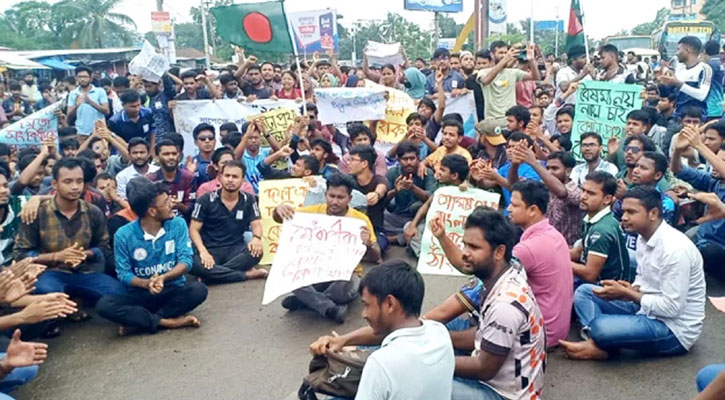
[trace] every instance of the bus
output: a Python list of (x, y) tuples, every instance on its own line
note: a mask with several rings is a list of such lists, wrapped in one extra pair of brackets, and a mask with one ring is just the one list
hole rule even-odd
[(668, 21), (660, 28), (653, 32), (653, 37), (659, 51), (663, 59), (668, 60), (676, 56), (678, 41), (686, 36), (694, 36), (700, 39), (703, 45), (710, 40), (716, 40), (720, 43), (720, 32), (716, 25), (710, 21), (686, 21)]
[(644, 35), (632, 35), (628, 36), (609, 36), (604, 39), (604, 44), (611, 44), (615, 46), (620, 50), (632, 48), (654, 49), (654, 42), (652, 36)]

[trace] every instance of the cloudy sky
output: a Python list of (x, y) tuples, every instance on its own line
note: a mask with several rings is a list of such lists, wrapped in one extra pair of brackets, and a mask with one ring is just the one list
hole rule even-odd
[[(585, 29), (587, 34), (598, 39), (625, 29), (630, 29), (639, 23), (652, 21), (658, 9), (669, 6), (670, 0), (580, 0), (585, 14)], [(375, 19), (383, 19), (387, 12), (396, 12), (426, 28), (432, 29), (433, 14), (428, 12), (415, 12), (403, 10), (404, 0), (286, 0), (287, 11), (299, 11), (332, 8), (344, 16), (342, 23), (347, 26), (356, 20)], [(127, 14), (134, 19), (139, 30), (143, 32), (150, 30), (150, 12), (155, 10), (155, 0), (122, 0), (116, 11)], [(535, 20), (555, 20), (558, 11), (560, 19), (567, 20), (571, 0), (536, 0), (533, 13)], [(199, 0), (166, 0), (164, 6), (166, 11), (170, 12), (173, 19), (181, 22), (190, 21), (189, 8), (199, 4)], [(507, 0), (509, 18), (509, 22), (523, 20), (531, 15), (531, 0)], [(463, 0), (465, 10), (461, 13), (451, 15), (461, 23), (465, 22), (472, 12), (474, 0)], [(21, 0), (2, 0), (0, 4), (1, 12)], [(247, 0), (236, 0), (238, 4)]]

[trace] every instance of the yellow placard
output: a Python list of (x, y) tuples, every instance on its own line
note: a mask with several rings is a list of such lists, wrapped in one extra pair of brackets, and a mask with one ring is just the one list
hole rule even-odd
[(396, 89), (385, 87), (368, 80), (366, 80), (366, 87), (380, 87), (385, 89), (388, 93), (388, 98), (386, 108), (386, 116), (385, 120), (378, 121), (376, 131), (376, 142), (396, 144), (401, 141), (405, 136), (407, 132), (407, 128), (406, 119), (411, 113), (416, 111), (416, 106), (414, 100), (406, 93)]
[(294, 179), (272, 180), (264, 180), (259, 183), (259, 205), (263, 230), (262, 238), (264, 254), (260, 264), (271, 264), (277, 251), (281, 230), (281, 224), (276, 223), (272, 217), (274, 209), (281, 204), (287, 204), (295, 208), (302, 207), (310, 184), (299, 178)]
[[(296, 116), (298, 115), (296, 110), (288, 108), (280, 108), (252, 116), (247, 119), (250, 120), (262, 119), (267, 132), (280, 144), (286, 140), (288, 128), (293, 124)], [(283, 170), (287, 169), (287, 159), (279, 160), (272, 165), (273, 168)], [(261, 137), (261, 145), (267, 147), (269, 144), (265, 137)]]

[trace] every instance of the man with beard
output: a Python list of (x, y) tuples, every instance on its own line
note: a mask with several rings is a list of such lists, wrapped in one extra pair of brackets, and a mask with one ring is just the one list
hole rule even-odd
[(149, 107), (152, 111), (153, 124), (156, 129), (157, 140), (163, 139), (164, 134), (168, 133), (175, 132), (175, 128), (171, 113), (169, 106), (169, 102), (173, 100), (176, 95), (175, 85), (167, 73), (161, 77), (161, 81), (154, 82), (147, 80), (143, 80), (146, 93), (149, 97)]
[(247, 69), (245, 78), (241, 80), (241, 89), (248, 102), (251, 102), (258, 99), (266, 99), (271, 98), (274, 92), (273, 89), (267, 86), (262, 76), (260, 66), (255, 64), (248, 67)]
[(228, 73), (223, 73), (219, 76), (219, 80), (222, 90), (222, 99), (238, 99), (244, 96), (243, 91), (239, 88), (239, 84), (232, 74)]
[(606, 172), (614, 176), (618, 175), (618, 168), (613, 164), (601, 158), (602, 146), (602, 139), (600, 135), (594, 132), (587, 132), (582, 134), (580, 138), (581, 148), (581, 155), (585, 162), (576, 166), (572, 171), (571, 176), (571, 180), (582, 186), (586, 179), (587, 175), (595, 171), (601, 171)]
[(440, 73), (443, 86), (443, 91), (456, 97), (465, 86), (465, 80), (460, 73), (452, 69), (450, 60), (451, 58), (450, 52), (446, 49), (438, 48), (433, 54), (432, 60), (437, 72), (428, 76), (426, 86), (426, 90), (431, 97), (440, 96), (437, 89), (437, 84), (438, 76)]
[(85, 66), (80, 66), (75, 69), (76, 80), (78, 87), (69, 93), (67, 101), (69, 106), (67, 116), (68, 120), (76, 119), (75, 126), (79, 135), (89, 135), (93, 132), (95, 121), (101, 119), (110, 114), (109, 102), (106, 92), (101, 88), (94, 87), (90, 82), (92, 73), (91, 69)]
[(654, 187), (639, 187), (627, 192), (624, 197), (622, 223), (625, 230), (639, 235), (637, 246), (641, 250), (637, 252), (637, 273), (633, 283), (619, 280), (603, 280), (600, 286), (587, 284), (581, 286), (576, 290), (574, 300), (575, 310), (583, 326), (582, 332), (587, 339), (577, 343), (561, 341), (562, 347), (571, 360), (606, 360), (611, 353), (621, 349), (632, 349), (649, 356), (672, 356), (685, 354), (694, 344), (702, 332), (705, 310), (706, 287), (702, 258), (694, 245), (686, 236), (663, 221), (660, 194)]
[(411, 141), (403, 141), (397, 145), (397, 153), (398, 165), (390, 169), (386, 176), (390, 189), (387, 194), (384, 202), (387, 206), (384, 212), (384, 231), (388, 238), (389, 243), (404, 246), (406, 242), (403, 232), (405, 224), (412, 220), (418, 210), (428, 199), (437, 188), (433, 169), (426, 168), (423, 179), (418, 174), (418, 169), (420, 162), (418, 155), (418, 148)]
[[(623, 146), (624, 161), (626, 168), (619, 171), (615, 176), (618, 180), (618, 197), (621, 197), (630, 187), (628, 186), (634, 183), (633, 173), (638, 162), (645, 152), (651, 152), (656, 151), (656, 147), (652, 141), (648, 137), (641, 135), (634, 135), (626, 137)], [(664, 191), (668, 190), (666, 181), (657, 184)]]
[[(21, 97), (32, 105), (34, 105), (42, 99), (41, 92), (38, 87), (35, 81), (35, 74), (32, 72), (28, 72), (24, 74), (22, 83), (21, 92)], [(43, 107), (37, 108), (39, 109)]]
[(194, 175), (184, 168), (179, 167), (181, 150), (172, 140), (165, 139), (156, 144), (156, 151), (161, 168), (147, 175), (152, 182), (162, 181), (168, 189), (168, 194), (171, 201), (174, 214), (183, 216), (187, 218), (191, 210), (197, 188), (196, 181)]
[[(261, 217), (254, 195), (239, 191), (244, 180), (244, 165), (235, 160), (222, 165), (221, 173), (221, 189), (202, 196), (194, 206), (190, 228), (190, 237), (198, 252), (194, 257), (192, 273), (208, 283), (226, 283), (239, 282), (251, 279), (262, 279), (267, 277), (267, 270), (255, 268), (262, 256), (262, 230)], [(253, 237), (250, 243), (246, 246), (242, 232), (252, 231)]]
[(110, 295), (101, 299), (97, 305), (99, 315), (120, 325), (119, 335), (123, 336), (133, 330), (155, 333), (159, 328), (174, 329), (186, 327), (200, 327), (200, 322), (194, 315), (185, 315), (206, 300), (208, 290), (203, 284), (195, 281), (187, 281), (184, 275), (190, 271), (192, 266), (192, 250), (186, 223), (180, 218), (174, 218), (169, 197), (163, 183), (153, 183), (144, 177), (138, 177), (129, 182), (129, 202), (133, 211), (140, 218), (119, 229), (115, 236), (114, 251), (118, 278), (128, 287), (128, 293), (123, 295)]
[(596, 77), (596, 80), (601, 81), (606, 81), (614, 83), (622, 83), (633, 84), (637, 82), (633, 73), (620, 63), (619, 52), (616, 46), (607, 43), (606, 45), (602, 46), (599, 52), (601, 58), (600, 65), (601, 69), (602, 69)]
[(150, 164), (151, 157), (150, 152), (150, 145), (144, 139), (136, 137), (130, 140), (128, 144), (128, 150), (131, 161), (131, 165), (122, 170), (116, 177), (117, 187), (117, 193), (121, 199), (126, 199), (126, 185), (134, 178), (138, 176), (145, 176), (150, 173), (155, 172), (160, 167)]
[(563, 100), (564, 103), (571, 104), (575, 104), (576, 96), (570, 95), (563, 99), (562, 96), (568, 89), (571, 83), (591, 80), (594, 67), (588, 62), (586, 54), (585, 47), (581, 45), (575, 45), (570, 48), (568, 52), (570, 64), (557, 72), (555, 81), (556, 83), (555, 97)]
[[(221, 95), (216, 86), (204, 73), (198, 74), (194, 69), (183, 73), (180, 78), (183, 83), (183, 87), (184, 91), (176, 96), (175, 100), (191, 100), (220, 99)], [(171, 109), (175, 108), (175, 101), (169, 105)], [(206, 89), (202, 87), (206, 85)]]
[(265, 86), (272, 89), (273, 93), (282, 88), (281, 87), (280, 83), (275, 81), (275, 68), (273, 63), (267, 61), (262, 63), (260, 69), (260, 74)]
[(319, 174), (319, 170), (320, 162), (314, 157), (310, 155), (304, 155), (297, 158), (289, 170), (278, 170), (271, 167), (272, 164), (279, 160), (285, 159), (291, 156), (295, 151), (288, 146), (283, 146), (280, 150), (268, 156), (264, 160), (257, 164), (257, 169), (264, 179), (279, 179), (298, 178), (311, 177)]
[(21, 97), (21, 85), (15, 81), (11, 81), (8, 86), (10, 90), (11, 96), (3, 101), (2, 102), (2, 107), (7, 119), (11, 122), (16, 122), (33, 113), (33, 109), (29, 102)]
[(661, 84), (671, 87), (677, 91), (677, 96), (675, 112), (677, 116), (683, 117), (683, 111), (688, 107), (697, 107), (701, 112), (701, 120), (706, 122), (708, 113), (707, 97), (711, 88), (713, 73), (712, 68), (707, 63), (700, 61), (700, 54), (702, 50), (702, 42), (696, 36), (685, 36), (678, 42), (677, 53), (678, 63), (674, 74), (668, 72), (660, 78)]

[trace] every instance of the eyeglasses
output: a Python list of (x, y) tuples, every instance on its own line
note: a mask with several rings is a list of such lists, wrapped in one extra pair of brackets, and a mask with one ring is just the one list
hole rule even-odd
[(202, 141), (213, 141), (215, 138), (212, 136), (199, 136), (198, 135), (197, 140)]
[(631, 152), (635, 154), (640, 153), (642, 149), (638, 146), (629, 146), (625, 147), (625, 152)]
[(581, 146), (583, 148), (593, 148), (599, 146), (599, 144), (597, 143), (582, 143)]
[(359, 157), (351, 157), (350, 160), (351, 161), (359, 162), (362, 161)]

